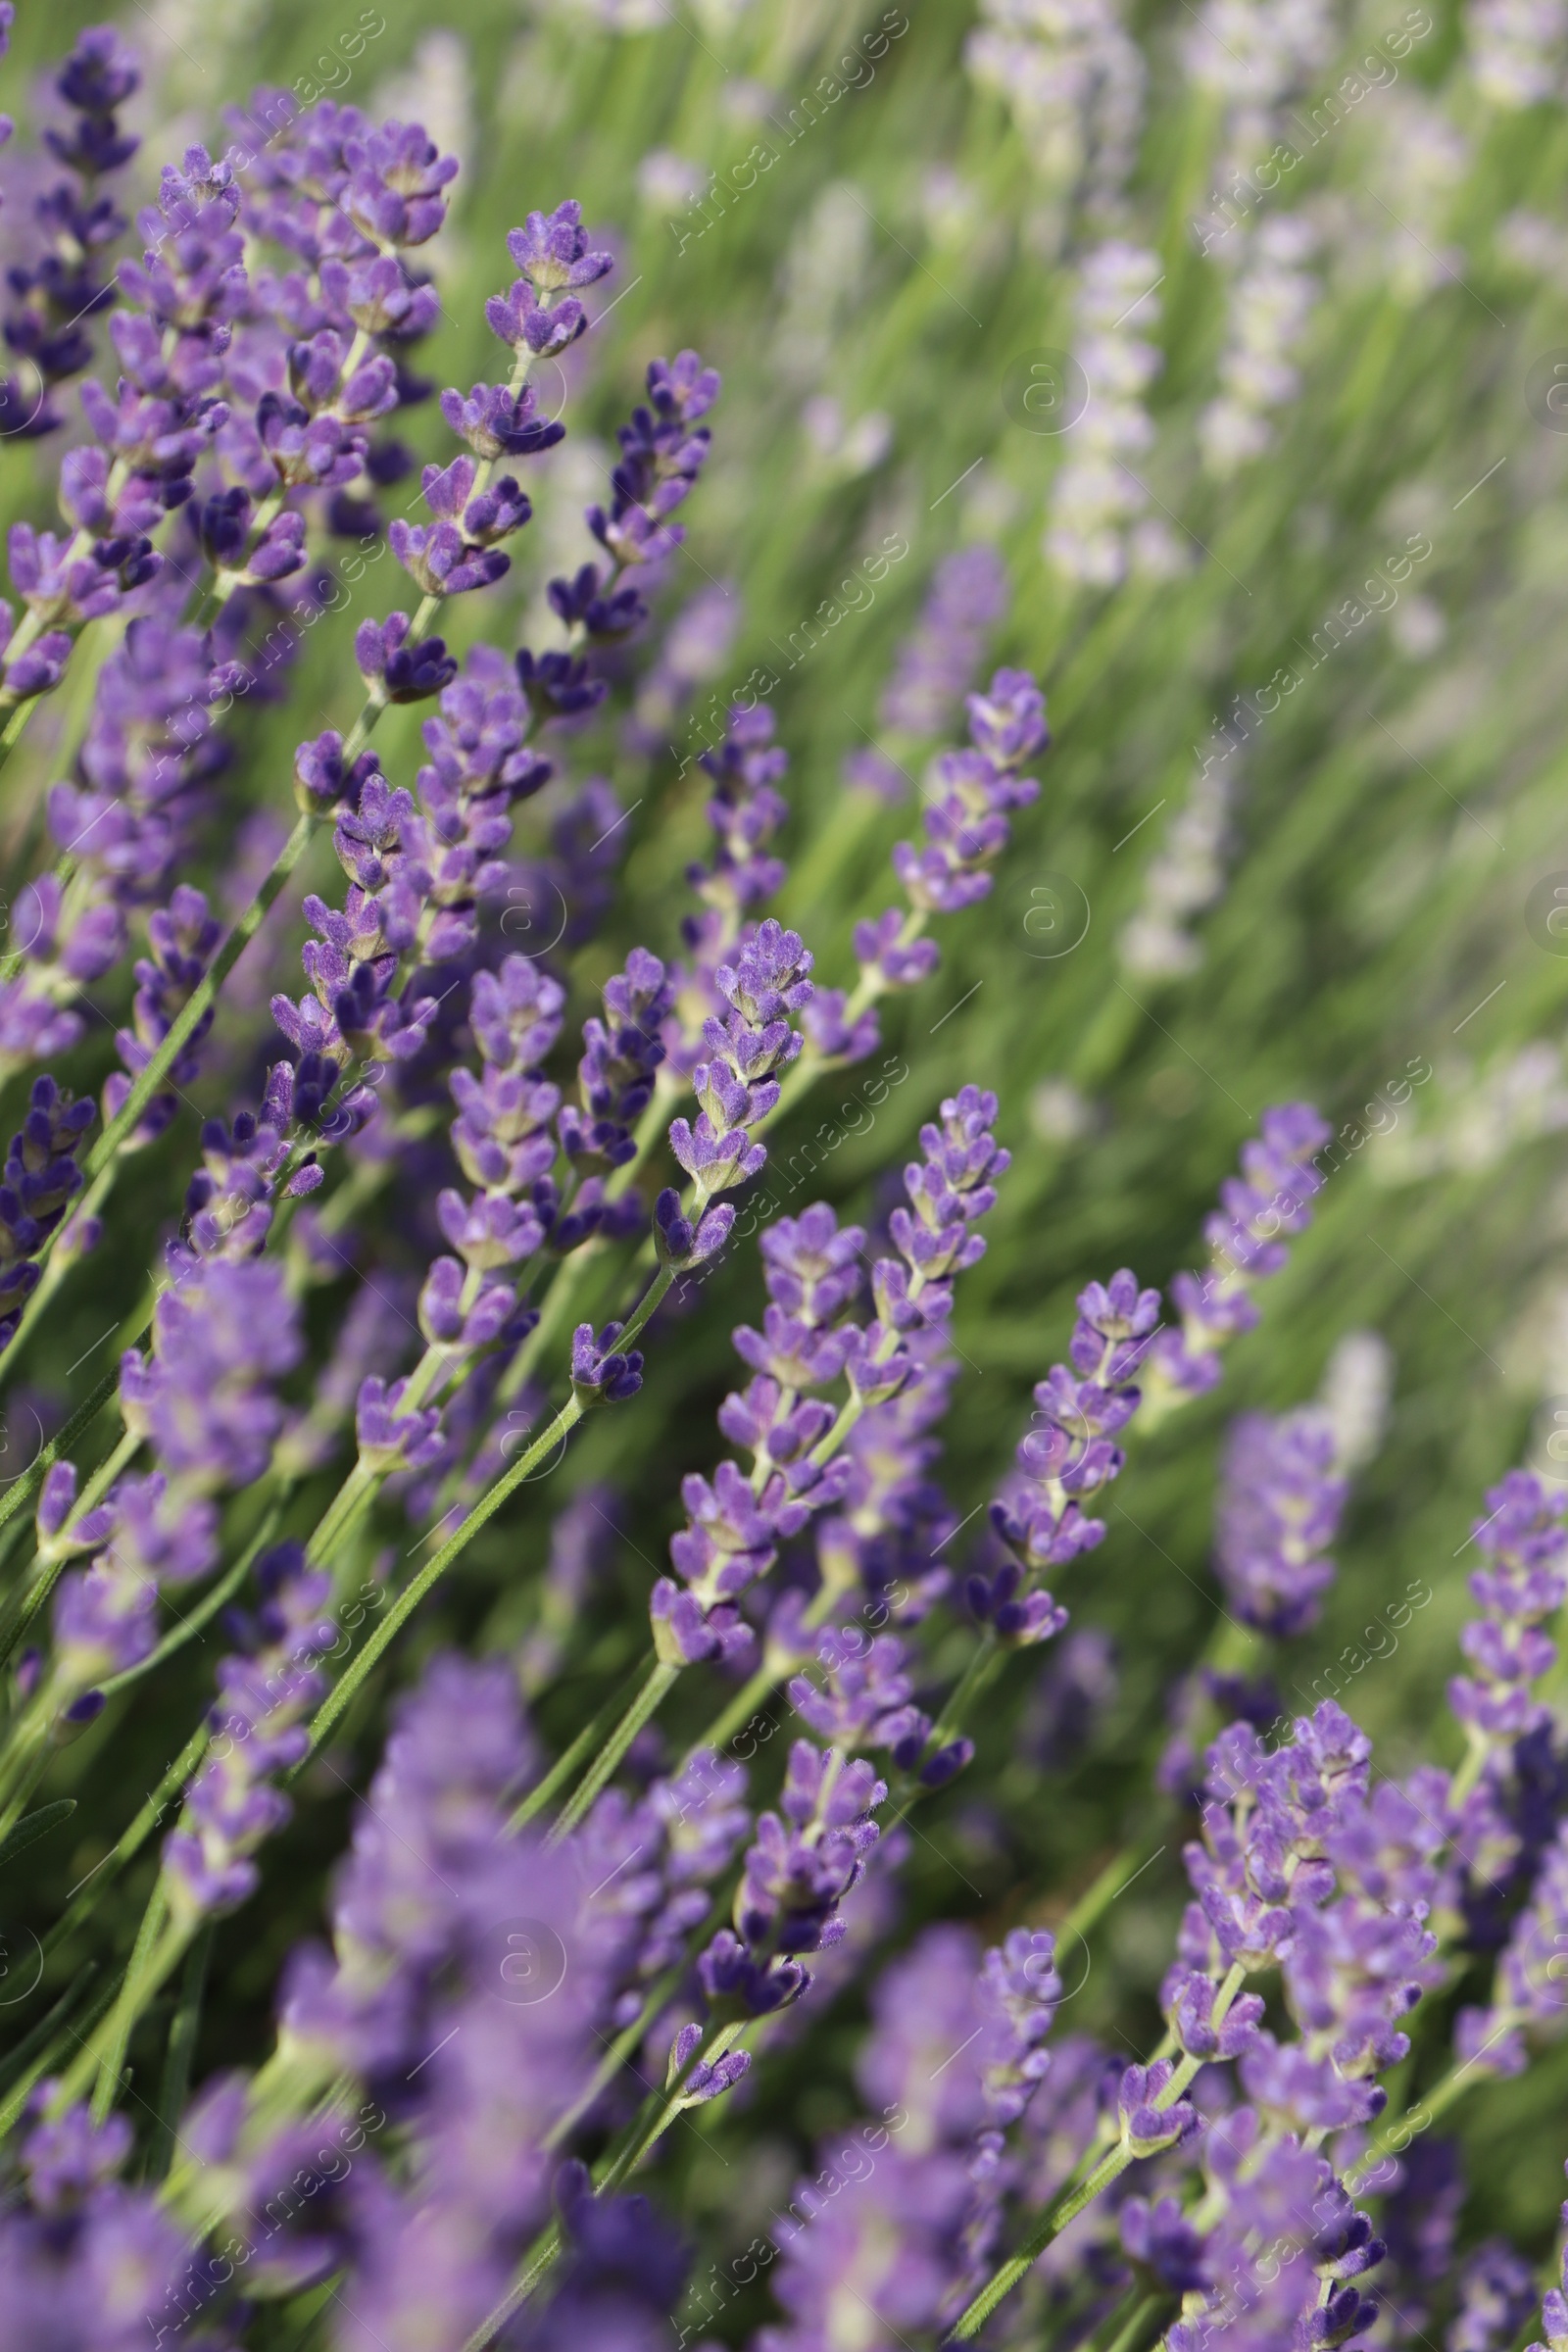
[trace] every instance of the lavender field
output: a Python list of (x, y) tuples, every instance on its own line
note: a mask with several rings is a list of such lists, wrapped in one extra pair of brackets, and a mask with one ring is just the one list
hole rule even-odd
[(1568, 0), (452, 1), (0, 4), (0, 2315), (2, 2352), (1568, 2352)]

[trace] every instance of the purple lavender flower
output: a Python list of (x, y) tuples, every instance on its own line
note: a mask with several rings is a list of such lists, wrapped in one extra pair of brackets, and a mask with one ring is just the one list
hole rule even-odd
[(758, 1818), (756, 1843), (748, 1850), (734, 1907), (734, 1930), (721, 1930), (699, 1959), (699, 1975), (712, 2014), (720, 2021), (765, 2015), (796, 2000), (811, 1980), (800, 1957), (835, 1943), (845, 1933), (839, 1906), (862, 1876), (865, 1855), (879, 1835), (871, 1814), (888, 1792), (870, 1765), (833, 1748), (823, 1751), (805, 1740), (793, 1743), (781, 1804), (782, 1816), (768, 1811)]
[(1556, 1660), (1556, 1646), (1542, 1627), (1556, 1615), (1568, 1591), (1568, 1503), (1560, 1491), (1548, 1493), (1530, 1472), (1514, 1471), (1487, 1494), (1488, 1516), (1476, 1524), (1471, 1537), (1488, 1563), (1469, 1577), (1469, 1590), (1485, 1614), (1462, 1628), (1459, 1644), (1475, 1672), (1449, 1683), (1449, 1703), (1474, 1744), (1487, 1756), (1544, 1726), (1550, 1714), (1531, 1686), (1539, 1684)]
[[(71, 869), (41, 877), (19, 896), (15, 926), (23, 956), (14, 977), (0, 987), (0, 1067), (16, 1068), (75, 1042), (83, 1023), (74, 1004), (84, 985), (105, 975), (124, 954), (128, 915), (168, 891), (209, 806), (210, 787), (229, 756), (216, 725), (221, 709), (248, 674), (226, 659), (227, 631), (205, 637), (147, 613), (134, 618), (98, 675), (91, 719), (77, 761), (79, 783), (56, 783), (48, 797), (49, 829)], [(148, 919), (152, 955), (137, 966), (136, 1027), (120, 1041), (128, 1068), (144, 1066), (143, 1044), (159, 1042), (216, 945), (200, 895), (180, 885), (165, 908)], [(168, 1121), (169, 1103), (161, 1097), (138, 1125), (137, 1141), (148, 1141)], [(173, 1081), (188, 1084), (205, 1028), (183, 1054)], [(106, 1097), (117, 1109), (128, 1087), (112, 1080)]]
[(1065, 1564), (1103, 1540), (1104, 1522), (1085, 1514), (1082, 1503), (1118, 1476), (1125, 1456), (1112, 1440), (1140, 1407), (1141, 1382), (1159, 1317), (1159, 1292), (1139, 1287), (1135, 1274), (1123, 1267), (1106, 1287), (1094, 1282), (1081, 1295), (1070, 1348), (1073, 1368), (1058, 1364), (1036, 1389), (1033, 1424), (1016, 1448), (1018, 1468), (990, 1509), (993, 1529), (1014, 1557), (989, 1577), (978, 1571), (968, 1581), (969, 1605), (1007, 1642), (1033, 1642), (1051, 1638), (1065, 1621), (1065, 1613), (1046, 1591), (1027, 1591), (1027, 1577), (1044, 1568)]
[(1484, 2240), (1466, 2259), (1459, 2273), (1457, 2307), (1446, 2336), (1446, 2352), (1505, 2352), (1536, 2306), (1537, 2292), (1533, 2269), (1502, 2239)]
[(644, 1358), (640, 1350), (616, 1350), (615, 1344), (623, 1327), (615, 1321), (606, 1324), (596, 1338), (591, 1323), (579, 1325), (573, 1335), (570, 1368), (573, 1395), (583, 1404), (605, 1404), (625, 1400), (641, 1389)]
[(110, 302), (102, 259), (126, 227), (112, 199), (98, 187), (99, 179), (129, 162), (139, 143), (119, 125), (118, 111), (141, 84), (137, 61), (111, 26), (85, 30), (55, 78), (54, 89), (77, 118), (67, 128), (46, 127), (45, 145), (70, 173), (42, 186), (31, 208), (41, 249), (34, 260), (15, 264), (7, 274), (11, 299), (2, 323), (6, 345), (27, 368), (29, 382), (10, 375), (0, 385), (0, 428), (9, 436), (38, 437), (58, 428), (64, 419), (51, 395), (89, 363), (93, 349), (86, 321)]
[(1058, 1993), (1050, 1936), (1021, 1930), (982, 1957), (971, 1932), (944, 1922), (924, 1930), (909, 1951), (887, 1967), (871, 1989), (872, 2025), (858, 2055), (856, 2074), (875, 2120), (835, 2135), (818, 2151), (818, 2171), (793, 2196), (772, 2284), (790, 2324), (763, 2331), (768, 2352), (804, 2352), (850, 2327), (878, 2342), (944, 2331), (983, 2276), (1000, 2230), (1004, 2196), (1015, 2177), (999, 2131), (1022, 2113), (1047, 2070), (1043, 2039)]
[[(26, 2189), (10, 2200), (0, 2224), (0, 2279), (4, 2280), (6, 2336), (16, 2345), (48, 2343), (96, 2352), (157, 2334), (193, 2256), (186, 2236), (151, 2187), (134, 2187), (117, 2178), (130, 2154), (132, 2134), (123, 2118), (111, 2116), (99, 2127), (79, 2104), (30, 2122), (20, 2152)], [(58, 2087), (49, 2082), (35, 2094), (40, 2100)]]
[[(979, 545), (959, 550), (939, 564), (915, 627), (900, 647), (893, 673), (880, 698), (877, 716), (882, 726), (910, 748), (938, 737), (949, 727), (978, 666), (987, 635), (1006, 610), (1007, 584), (1004, 569), (994, 548)], [(845, 763), (845, 781), (871, 789), (886, 800), (902, 800), (907, 791), (907, 777), (886, 752), (872, 746), (854, 753)]]
[(24, 1303), (38, 1280), (37, 1252), (60, 1224), (71, 1201), (82, 1188), (83, 1177), (75, 1156), (93, 1116), (91, 1103), (74, 1101), (51, 1077), (41, 1076), (33, 1082), (27, 1113), (11, 1144), (0, 1179), (0, 1348), (13, 1336)]
[(694, 1123), (680, 1116), (670, 1124), (670, 1141), (675, 1156), (694, 1184), (700, 1204), (747, 1180), (765, 1163), (766, 1151), (747, 1130), (774, 1107), (780, 1095), (775, 1073), (799, 1055), (802, 1039), (786, 1017), (810, 1003), (812, 957), (799, 936), (768, 917), (732, 962), (719, 965), (713, 976), (729, 1013), (703, 1022), (703, 1044), (710, 1058), (697, 1063), (691, 1078), (702, 1109)]
[(655, 570), (684, 541), (684, 526), (666, 519), (689, 494), (709, 451), (710, 432), (695, 422), (716, 399), (720, 379), (692, 351), (683, 351), (672, 364), (656, 360), (647, 370), (650, 407), (639, 407), (618, 434), (622, 455), (612, 474), (613, 497), (609, 512), (596, 505), (584, 511), (588, 526), (611, 558), (607, 566), (585, 563), (572, 576), (553, 579), (547, 591), (552, 608), (567, 627), (573, 648), (582, 642), (611, 643), (641, 627), (649, 612), (642, 592)]
[(1201, 1394), (1216, 1384), (1220, 1375), (1219, 1350), (1234, 1335), (1253, 1328), (1259, 1316), (1251, 1293), (1254, 1283), (1280, 1270), (1290, 1254), (1282, 1236), (1296, 1236), (1311, 1221), (1310, 1202), (1326, 1179), (1312, 1160), (1332, 1132), (1309, 1104), (1293, 1102), (1264, 1112), (1260, 1137), (1242, 1148), (1242, 1175), (1221, 1186), (1221, 1207), (1204, 1223), (1211, 1258), (1206, 1274), (1179, 1273), (1171, 1283), (1171, 1297), (1182, 1317), (1180, 1329), (1162, 1332), (1151, 1355), (1150, 1378), (1160, 1413), (1182, 1398)]
[(745, 1768), (701, 1749), (673, 1777), (657, 1779), (635, 1802), (613, 1788), (603, 1792), (571, 1839), (571, 1850), (595, 1914), (617, 1922), (622, 1942), (607, 2023), (620, 2030), (642, 2015), (647, 1988), (685, 1953), (689, 1936), (709, 1915), (711, 1885), (725, 1873), (752, 1821), (744, 1801)]
[(1017, 773), (1024, 761), (1048, 744), (1043, 696), (1027, 672), (1003, 669), (996, 673), (986, 693), (968, 696), (970, 750), (943, 755), (936, 766), (937, 794), (926, 804), (926, 848), (901, 843), (892, 855), (895, 872), (916, 912), (953, 912), (988, 895), (993, 879), (986, 870), (1009, 839), (1005, 811), (1031, 804), (1039, 795), (1038, 780)]
[(270, 1779), (302, 1760), (309, 1745), (306, 1720), (327, 1688), (314, 1661), (337, 1641), (337, 1627), (320, 1613), (330, 1593), (330, 1577), (305, 1569), (303, 1547), (293, 1543), (276, 1546), (256, 1562), (260, 1605), (253, 1620), (240, 1622), (243, 1645), (217, 1667), (219, 1697), (212, 1712), (213, 1743), (186, 1794), (180, 1823), (164, 1843), (164, 1871), (175, 1919), (194, 1919), (235, 1906), (249, 1897), (259, 1879), (252, 1852), (289, 1818), (292, 1807)]
[[(1568, 2258), (1560, 2268), (1558, 2283), (1547, 2290), (1543, 2300), (1542, 2315), (1544, 2331), (1546, 2337), (1546, 2346), (1533, 2345), (1528, 2352), (1557, 2352), (1568, 2342)], [(1568, 2224), (1568, 2203), (1560, 2211), (1560, 2218)]]
[(1241, 1416), (1232, 1426), (1225, 1453), (1222, 1494), (1216, 1512), (1215, 1568), (1232, 1612), (1244, 1622), (1282, 1639), (1296, 1635), (1317, 1621), (1319, 1594), (1333, 1582), (1335, 1566), (1323, 1553), (1335, 1537), (1348, 1488), (1338, 1474), (1334, 1433), (1323, 1412), (1310, 1406), (1276, 1419), (1257, 1413)]
[[(688, 866), (688, 877), (704, 904), (700, 912), (682, 918), (682, 935), (689, 956), (672, 969), (675, 1002), (662, 1031), (670, 1070), (686, 1077), (704, 1060), (707, 1022), (725, 1018), (726, 1003), (717, 974), (755, 937), (750, 917), (782, 881), (784, 867), (768, 848), (789, 808), (776, 788), (788, 768), (788, 753), (773, 742), (774, 715), (764, 704), (749, 710), (737, 704), (729, 709), (722, 742), (703, 756), (701, 762), (715, 784), (706, 811), (717, 838), (710, 863)], [(808, 1029), (814, 999), (801, 1007)]]
[(586, 315), (573, 290), (598, 282), (613, 266), (611, 254), (590, 250), (579, 204), (569, 199), (549, 215), (530, 213), (523, 227), (513, 229), (507, 239), (510, 256), (520, 273), (508, 295), (486, 302), (486, 319), (497, 337), (518, 351), (546, 357), (561, 352), (586, 330)]
[(1460, 2009), (1455, 2026), (1455, 2047), (1460, 2059), (1483, 2075), (1514, 2076), (1523, 2072), (1527, 2063), (1525, 2028), (1553, 2038), (1561, 2033), (1568, 2011), (1561, 1976), (1561, 1953), (1568, 1948), (1568, 1825), (1560, 1826), (1540, 1869), (1529, 1901), (1516, 1918), (1499, 1957), (1490, 2004)]
[(871, 1280), (884, 1318), (861, 1331), (845, 1312), (858, 1292), (864, 1236), (858, 1228), (840, 1228), (832, 1209), (822, 1202), (765, 1229), (760, 1246), (769, 1303), (760, 1332), (744, 1326), (734, 1334), (736, 1349), (757, 1374), (742, 1394), (729, 1396), (718, 1415), (723, 1434), (753, 1456), (749, 1479), (732, 1461), (721, 1464), (711, 1484), (694, 1475), (682, 1484), (689, 1524), (671, 1541), (671, 1559), (688, 1590), (661, 1578), (651, 1600), (659, 1654), (673, 1664), (737, 1652), (754, 1639), (734, 1606), (739, 1595), (771, 1568), (781, 1543), (801, 1531), (813, 1513), (840, 1503), (858, 1474), (851, 1456), (821, 1451), (838, 1418), (829, 1402), (810, 1394), (847, 1376), (856, 1409), (849, 1420), (898, 1395), (918, 1364), (904, 1336), (927, 1313), (939, 1331), (951, 1306), (953, 1271), (976, 1258), (984, 1245), (967, 1228), (996, 1199), (988, 1178), (1008, 1163), (984, 1122), (995, 1113), (995, 1100), (972, 1089), (943, 1105), (943, 1126), (923, 1129), (926, 1162), (906, 1172), (906, 1189), (922, 1212), (919, 1226), (904, 1211), (895, 1212), (892, 1231), (908, 1263), (878, 1259)]

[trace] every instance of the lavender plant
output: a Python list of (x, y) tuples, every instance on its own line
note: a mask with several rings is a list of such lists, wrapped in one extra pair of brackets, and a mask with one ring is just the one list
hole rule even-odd
[[(1243, 0), (1171, 27), (1015, 0), (834, 25), (764, 0), (677, 24), (627, 0), (570, 0), (543, 17), (367, 10), (308, 61), (284, 13), (167, 5), (167, 21), (54, 28), (0, 4), (9, 74), (1, 430), (12, 602), (0, 622), (0, 2348), (612, 2352), (927, 2352), (968, 2341), (1089, 2352), (1372, 2352), (1441, 2332), (1458, 2352), (1568, 2345), (1556, 2191), (1568, 1877), (1556, 1174), (1555, 664), (1516, 656), (1556, 620), (1553, 337), (1568, 253), (1552, 223), (1568, 54), (1551, 10), (1359, 25)], [(1517, 863), (1531, 986), (1489, 947)], [(1469, 663), (1420, 682), (1463, 597)]]

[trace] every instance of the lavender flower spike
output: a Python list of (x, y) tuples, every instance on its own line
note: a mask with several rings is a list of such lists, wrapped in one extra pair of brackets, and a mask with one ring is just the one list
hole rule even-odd
[(713, 977), (730, 1010), (724, 1019), (709, 1018), (703, 1026), (703, 1042), (710, 1058), (696, 1065), (692, 1083), (702, 1108), (695, 1123), (676, 1117), (669, 1130), (671, 1149), (693, 1183), (700, 1205), (745, 1181), (766, 1162), (765, 1148), (747, 1131), (774, 1107), (780, 1092), (775, 1074), (800, 1054), (802, 1041), (786, 1017), (810, 1003), (812, 957), (798, 935), (769, 916), (731, 963), (721, 965)]
[(1036, 1389), (1033, 1424), (1016, 1448), (1017, 1469), (991, 1507), (992, 1528), (1012, 1556), (990, 1576), (977, 1572), (968, 1579), (967, 1594), (972, 1611), (1007, 1643), (1028, 1644), (1052, 1638), (1066, 1621), (1066, 1613), (1046, 1590), (1029, 1591), (1029, 1579), (1040, 1570), (1066, 1564), (1104, 1540), (1104, 1521), (1085, 1514), (1084, 1502), (1117, 1477), (1126, 1458), (1113, 1439), (1140, 1408), (1144, 1395), (1140, 1384), (1157, 1330), (1161, 1297), (1156, 1289), (1141, 1289), (1131, 1269), (1122, 1268), (1104, 1285), (1093, 1283), (1081, 1294), (1070, 1348), (1072, 1369), (1058, 1363)]
[(1264, 1111), (1259, 1137), (1242, 1148), (1242, 1175), (1221, 1185), (1220, 1207), (1205, 1222), (1211, 1261), (1205, 1274), (1179, 1273), (1171, 1283), (1171, 1298), (1182, 1317), (1180, 1329), (1161, 1332), (1152, 1349), (1147, 1375), (1146, 1425), (1218, 1383), (1221, 1350), (1233, 1337), (1255, 1327), (1259, 1311), (1251, 1293), (1256, 1282), (1280, 1270), (1289, 1258), (1287, 1242), (1311, 1222), (1311, 1201), (1327, 1179), (1313, 1161), (1332, 1132), (1309, 1103), (1296, 1102)]

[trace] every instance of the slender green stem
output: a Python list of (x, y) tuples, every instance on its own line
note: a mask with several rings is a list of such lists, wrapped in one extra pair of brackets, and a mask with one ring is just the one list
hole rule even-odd
[(537, 1440), (521, 1454), (509, 1472), (471, 1508), (455, 1532), (408, 1586), (320, 1707), (311, 1726), (311, 1744), (297, 1771), (318, 1750), (364, 1683), (415, 1610), (465, 1550), (472, 1539), (556, 1445), (564, 1440), (582, 1416), (583, 1406), (574, 1395), (565, 1402)]
[(239, 914), (205, 974), (131, 1087), (122, 1106), (89, 1152), (85, 1165), (89, 1181), (107, 1165), (167, 1079), (167, 1075), (277, 898), (312, 838), (317, 819), (302, 812), (247, 906)]
[(765, 1659), (687, 1752), (687, 1761), (703, 1749), (720, 1750), (747, 1724), (760, 1705), (765, 1703), (791, 1669), (788, 1663), (776, 1666)]
[[(105, 1986), (82, 2022), (87, 2034), (78, 2031), (67, 2012), (75, 2006), (75, 1994), (96, 1973), (94, 1964), (88, 1964), (43, 2022), (12, 2055), (12, 2064), (28, 2053), (0, 2107), (0, 2144), (10, 2135), (38, 2081), (57, 2072), (61, 2058), (70, 2042), (79, 2046), (99, 2027), (115, 1997), (115, 1985)], [(45, 2039), (46, 2029), (57, 2016), (61, 2021), (54, 2033)]]
[(98, 1685), (106, 1699), (152, 1673), (201, 1633), (203, 1628), (235, 1592), (275, 1532), (290, 1490), (286, 1487), (269, 1506), (262, 1523), (230, 1569), (204, 1594), (200, 1602), (168, 1633), (146, 1659)]
[(0, 1868), (5, 1867), (35, 1841), (74, 1814), (77, 1808), (77, 1800), (70, 1797), (56, 1800), (20, 1820), (0, 1845)]
[(167, 2175), (175, 2145), (178, 2120), (185, 2103), (193, 2062), (208, 1971), (216, 1931), (211, 1921), (198, 1933), (187, 1953), (176, 2011), (171, 2027), (158, 2104), (158, 2117), (147, 2164), (148, 2177), (157, 2181)]
[[(38, 1555), (34, 1555), (35, 1574), (9, 1605), (16, 1612), (0, 1636), (0, 1668), (7, 1663), (49, 1597), (68, 1563), (68, 1555), (62, 1550), (38, 1567)], [(143, 1443), (138, 1435), (126, 1432), (85, 1488), (73, 1508), (68, 1526), (77, 1524), (93, 1509)]]
[[(684, 2085), (697, 2066), (721, 2056), (738, 2037), (742, 2028), (738, 2023), (721, 2029), (709, 2048), (698, 2042), (675, 2079), (662, 2091), (652, 2093), (614, 2146), (593, 2170), (595, 2196), (610, 2195), (646, 2157), (682, 2109)], [(463, 2352), (483, 2352), (549, 2272), (561, 2251), (560, 2224), (552, 2223), (529, 2250), (520, 2273), (508, 2294), (466, 2341)]]
[[(977, 2335), (991, 2314), (1024, 2277), (1043, 2251), (1136, 2160), (1128, 2140), (1122, 2138), (1078, 2181), (1069, 2183), (1039, 2219), (1018, 2253), (1004, 2262), (972, 2299), (950, 2332), (955, 2339), (965, 2342)], [(1167, 2111), (1184, 2093), (1204, 2061), (1185, 2055), (1151, 2104)], [(1245, 1970), (1234, 1964), (1216, 1993), (1212, 2018), (1216, 2026), (1223, 2020), (1245, 1981)]]
[(171, 1797), (187, 1783), (200, 1761), (212, 1736), (206, 1721), (197, 1727), (112, 1849), (76, 1888), (64, 1913), (42, 1939), (45, 1957), (62, 1944), (92, 1912), (160, 1823)]
[[(1387, 2156), (1400, 2152), (1444, 2115), (1471, 2085), (1469, 2079), (1480, 2065), (1488, 2043), (1474, 2057), (1450, 2068), (1432, 2089), (1396, 2116), (1386, 2117), (1346, 2179), (1347, 2186), (1353, 2192)], [(1491, 2038), (1495, 2042), (1509, 2027), (1505, 2024)], [(1489, 2079), (1484, 2071), (1475, 2077), (1478, 2082)]]
[(919, 1765), (907, 1776), (896, 1808), (882, 1828), (884, 1837), (903, 1824), (926, 1790), (919, 1779), (919, 1770), (927, 1760), (953, 1741), (961, 1731), (972, 1704), (994, 1679), (1005, 1657), (993, 1628), (987, 1625), (940, 1717), (926, 1739)]
[(552, 2128), (541, 2143), (547, 2153), (561, 2147), (647, 2034), (651, 2022), (679, 1987), (685, 1973), (685, 1962), (677, 1962), (650, 1986), (635, 2017), (623, 2029), (607, 2049), (585, 2088)]
[(79, 1969), (67, 1986), (22, 2040), (9, 2050), (0, 2062), (0, 2090), (14, 2083), (26, 2070), (33, 2057), (49, 2043), (67, 2015), (76, 2006), (82, 1992), (100, 1972), (98, 1963), (90, 1960)]
[(1056, 1930), (1058, 1940), (1072, 1932), (1084, 1936), (1097, 1924), (1131, 1874), (1135, 1875), (1148, 1856), (1143, 1845), (1130, 1844), (1118, 1850), (1104, 1866), (1085, 1891), (1063, 1916)]
[(168, 1915), (168, 1898), (164, 1879), (160, 1873), (140, 1922), (106, 2042), (100, 2056), (91, 2109), (92, 2121), (101, 2127), (118, 2097), (129, 2037), (147, 1995), (143, 1990), (155, 1950), (163, 1936)]
[(0, 1497), (0, 1529), (25, 1507), (55, 1462), (68, 1453), (117, 1391), (121, 1372), (117, 1362), (102, 1375), (97, 1385), (24, 1472), (19, 1473)]
[(12, 1770), (10, 1791), (0, 1818), (0, 1842), (6, 1840), (22, 1819), (26, 1802), (46, 1771), (53, 1750), (47, 1738), (47, 1724), (30, 1713), (20, 1728), (24, 1734), (14, 1753), (6, 1759)]
[(515, 1835), (544, 1809), (559, 1788), (568, 1781), (609, 1722), (635, 1686), (638, 1676), (635, 1669), (633, 1674), (578, 1733), (567, 1748), (533, 1789), (527, 1792), (509, 1818), (505, 1834)]
[[(472, 1506), (453, 1534), (407, 1588), (318, 1711), (311, 1726), (311, 1744), (296, 1772), (316, 1753), (410, 1616), (481, 1529), (555, 1446), (564, 1442), (583, 1415), (584, 1405), (574, 1392), (509, 1471)], [(671, 1287), (674, 1276), (669, 1268), (661, 1268), (617, 1340), (617, 1348), (632, 1348)]]
[[(317, 818), (302, 813), (247, 906), (239, 914), (208, 969), (174, 1018), (167, 1034), (133, 1081), (124, 1101), (87, 1154), (83, 1167), (90, 1186), (110, 1167), (211, 1005), (239, 957), (262, 923), (308, 846)], [(67, 1226), (62, 1224), (44, 1241), (36, 1259), (44, 1266)], [(13, 1359), (10, 1348), (6, 1352), (7, 1368)]]
[(1175, 2298), (1157, 2290), (1140, 2295), (1134, 2294), (1116, 2309), (1126, 2311), (1126, 2317), (1102, 2347), (1097, 2337), (1086, 2352), (1134, 2352), (1149, 2334), (1151, 2321), (1162, 2323), (1164, 2314), (1176, 2310)]
[(70, 1246), (75, 1234), (88, 1219), (98, 1216), (106, 1205), (122, 1163), (119, 1156), (101, 1169), (72, 1212), (58, 1230), (49, 1261), (28, 1298), (5, 1351), (7, 1373), (14, 1369), (20, 1353), (43, 1317), (75, 1258)]
[(613, 1774), (641, 1729), (650, 1720), (682, 1672), (680, 1665), (663, 1661), (655, 1656), (642, 1687), (592, 1766), (553, 1826), (548, 1842), (558, 1843), (575, 1828)]

